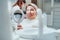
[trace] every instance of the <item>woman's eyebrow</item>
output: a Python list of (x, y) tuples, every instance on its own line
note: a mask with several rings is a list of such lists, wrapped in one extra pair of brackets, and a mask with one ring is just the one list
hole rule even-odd
[(34, 10), (32, 7), (30, 10)]
[[(31, 9), (29, 10), (33, 10), (35, 9)], [(27, 8), (27, 10), (28, 10), (28, 9)]]

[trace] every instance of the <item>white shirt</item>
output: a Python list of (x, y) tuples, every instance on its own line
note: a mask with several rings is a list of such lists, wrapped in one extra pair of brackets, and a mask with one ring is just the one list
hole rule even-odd
[(36, 18), (32, 20), (26, 19), (25, 19), (19, 24), (22, 25), (23, 29), (28, 28), (26, 29), (31, 28), (35, 28), (39, 27), (39, 22), (38, 18)]

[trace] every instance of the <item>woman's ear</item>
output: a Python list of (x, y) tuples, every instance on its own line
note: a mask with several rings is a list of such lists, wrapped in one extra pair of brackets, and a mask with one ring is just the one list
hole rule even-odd
[(37, 10), (36, 12), (36, 17), (37, 15)]

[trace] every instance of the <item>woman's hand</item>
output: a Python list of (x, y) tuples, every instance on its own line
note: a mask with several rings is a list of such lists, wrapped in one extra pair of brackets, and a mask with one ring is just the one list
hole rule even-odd
[(17, 25), (17, 30), (23, 29), (21, 25)]

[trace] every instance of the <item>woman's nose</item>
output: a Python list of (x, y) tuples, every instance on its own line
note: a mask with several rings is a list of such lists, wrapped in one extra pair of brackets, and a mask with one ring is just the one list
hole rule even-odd
[(28, 13), (31, 13), (31, 11), (28, 11)]

